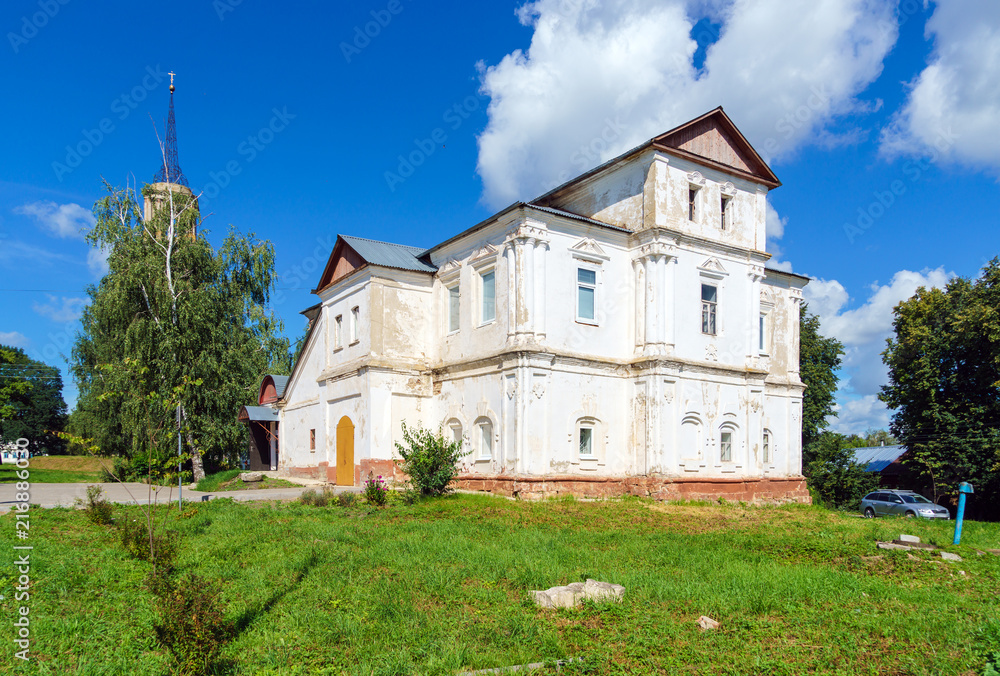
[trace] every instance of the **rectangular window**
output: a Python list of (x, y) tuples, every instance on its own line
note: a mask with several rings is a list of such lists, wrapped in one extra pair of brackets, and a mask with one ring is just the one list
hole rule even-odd
[(359, 341), (359, 323), (360, 311), (358, 305), (351, 309), (351, 344)]
[(495, 271), (492, 270), (481, 274), (482, 295), (481, 302), (481, 323), (486, 323), (494, 320), (496, 316), (495, 287)]
[(595, 321), (596, 278), (596, 271), (580, 268), (578, 271), (578, 301), (577, 318), (587, 320)]
[(456, 284), (455, 286), (448, 288), (449, 308), (449, 322), (448, 327), (449, 332), (454, 332), (460, 329), (460, 287)]
[(342, 345), (343, 331), (343, 315), (337, 315), (335, 319), (334, 334), (335, 347), (339, 349)]
[(309, 435), (309, 439), (310, 449), (315, 451), (316, 445), (316, 434), (315, 429), (310, 429)]
[(766, 314), (761, 314), (759, 318), (759, 353), (765, 353), (766, 335)]
[(727, 210), (730, 199), (731, 198), (723, 196), (721, 199), (721, 205), (720, 230), (726, 230), (727, 222)]
[(579, 455), (589, 457), (593, 455), (593, 428), (581, 427), (579, 430)]
[(767, 463), (771, 461), (770, 452), (770, 435), (768, 432), (764, 432), (763, 436), (762, 455), (762, 462)]
[(721, 432), (720, 451), (720, 457), (722, 462), (728, 462), (732, 461), (732, 432)]
[(698, 190), (692, 187), (689, 187), (688, 208), (688, 216), (690, 221), (694, 221), (696, 216), (696, 203)]
[(701, 284), (702, 310), (702, 332), (709, 335), (716, 335), (717, 331), (717, 287), (711, 285)]
[(480, 439), (480, 458), (484, 459), (488, 459), (492, 457), (492, 448), (493, 444), (492, 425), (489, 423), (483, 423), (479, 425)]

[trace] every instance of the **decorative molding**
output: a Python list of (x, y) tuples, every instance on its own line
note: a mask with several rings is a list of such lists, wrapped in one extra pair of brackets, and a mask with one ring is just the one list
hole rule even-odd
[(517, 379), (513, 376), (507, 377), (506, 392), (509, 399), (513, 399), (517, 392), (518, 387), (517, 384)]
[(700, 188), (705, 186), (706, 180), (699, 171), (695, 171), (687, 174), (687, 179), (690, 184), (696, 186)]
[(763, 265), (750, 264), (747, 270), (747, 274), (752, 282), (762, 282), (765, 278), (765, 269)]
[(598, 264), (601, 264), (611, 258), (599, 245), (593, 238), (584, 238), (568, 249), (573, 257)]
[(717, 347), (713, 344), (708, 344), (706, 347), (705, 359), (709, 361), (718, 361), (718, 352)]
[(498, 249), (491, 244), (487, 243), (473, 254), (470, 258), (469, 263), (476, 267), (480, 267), (488, 263), (494, 262), (498, 254)]
[(547, 245), (549, 231), (545, 222), (529, 218), (525, 218), (514, 225), (508, 232), (504, 243), (519, 241), (523, 242), (533, 240), (539, 244)]
[(793, 287), (789, 289), (789, 295), (793, 302), (801, 302), (803, 299), (803, 293), (801, 289)]
[(461, 269), (461, 263), (453, 259), (451, 259), (440, 267), (438, 273), (437, 273), (440, 280), (445, 283), (451, 282), (459, 276)]
[(711, 257), (697, 267), (704, 275), (720, 279), (728, 275), (729, 274), (722, 265), (718, 258), (714, 257)]
[(731, 182), (726, 182), (720, 186), (720, 190), (721, 194), (730, 197), (736, 197), (736, 190), (735, 185)]

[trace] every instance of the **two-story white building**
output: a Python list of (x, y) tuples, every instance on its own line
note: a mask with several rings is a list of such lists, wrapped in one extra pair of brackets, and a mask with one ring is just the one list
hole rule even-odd
[(642, 494), (662, 498), (810, 501), (801, 472), (801, 409), (804, 386), (799, 377), (799, 307), (807, 278), (766, 268), (765, 233), (766, 194), (781, 183), (720, 108), (647, 142), (528, 203), (517, 203), (428, 250), (340, 235), (316, 289), (320, 302), (305, 312), (312, 322), (305, 346), (278, 401), (279, 470), (357, 486), (369, 472), (391, 476), (402, 423), (437, 428), (467, 444), (459, 486), (521, 496)]

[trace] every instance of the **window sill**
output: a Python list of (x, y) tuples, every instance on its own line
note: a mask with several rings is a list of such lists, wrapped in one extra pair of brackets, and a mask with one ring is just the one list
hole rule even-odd
[(351, 342), (350, 342), (348, 346), (353, 346), (358, 345), (360, 341), (357, 339)]
[(482, 328), (486, 326), (496, 323), (496, 318), (479, 323), (476, 328)]
[(344, 348), (344, 346), (340, 345), (342, 346), (336, 346), (333, 351), (336, 353), (342, 351)]
[(474, 460), (474, 463), (489, 463), (493, 460), (491, 456), (489, 457), (481, 457)]
[(461, 329), (453, 329), (455, 330), (451, 330), (446, 333), (446, 337), (450, 337), (455, 335), (459, 333)]
[(581, 318), (577, 317), (575, 321), (578, 324), (597, 327), (600, 324), (595, 320), (588, 319), (584, 318)]

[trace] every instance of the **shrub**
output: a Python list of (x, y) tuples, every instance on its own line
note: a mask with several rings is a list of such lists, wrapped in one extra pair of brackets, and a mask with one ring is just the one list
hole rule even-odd
[(403, 459), (401, 466), (421, 495), (440, 495), (449, 491), (449, 485), (458, 472), (456, 464), (458, 460), (470, 452), (462, 452), (462, 441), (448, 441), (439, 427), (438, 433), (422, 428), (409, 428), (404, 421), (402, 425), (404, 444), (397, 442), (395, 446)]
[[(84, 511), (88, 520), (97, 525), (110, 525), (113, 521), (113, 505), (104, 498), (103, 490), (100, 486), (92, 485), (87, 487), (87, 499), (84, 505)], [(78, 504), (83, 501), (77, 500)]]
[(878, 475), (864, 471), (864, 467), (854, 462), (854, 449), (847, 445), (847, 440), (839, 435), (825, 434), (808, 448), (808, 455), (814, 459), (804, 468), (810, 490), (814, 490), (827, 507), (855, 511), (859, 509), (861, 497), (878, 487)]
[(177, 551), (177, 536), (173, 531), (150, 532), (144, 518), (136, 519), (124, 518), (119, 525), (118, 535), (123, 548), (135, 559), (152, 563), (156, 567), (166, 571), (172, 570)]
[(363, 494), (366, 501), (373, 506), (381, 507), (386, 504), (389, 490), (381, 475), (374, 479), (370, 474), (364, 486)]
[(207, 672), (217, 658), (222, 647), (235, 636), (235, 629), (232, 623), (226, 620), (220, 607), (219, 592), (216, 586), (208, 581), (191, 574), (175, 582), (166, 577), (151, 578), (150, 589), (159, 596), (157, 606), (159, 621), (155, 626), (157, 641), (170, 652), (180, 674), (202, 674)]
[(300, 495), (299, 500), (302, 504), (320, 507), (325, 507), (330, 503), (335, 493), (328, 487), (324, 487), (322, 491), (318, 492), (312, 489), (308, 489)]
[(346, 508), (352, 507), (356, 501), (357, 497), (354, 493), (345, 491), (338, 494), (337, 497), (337, 501), (340, 506)]
[(312, 489), (307, 489), (300, 494), (299, 500), (302, 504), (307, 505), (313, 505), (317, 496), (317, 492)]

